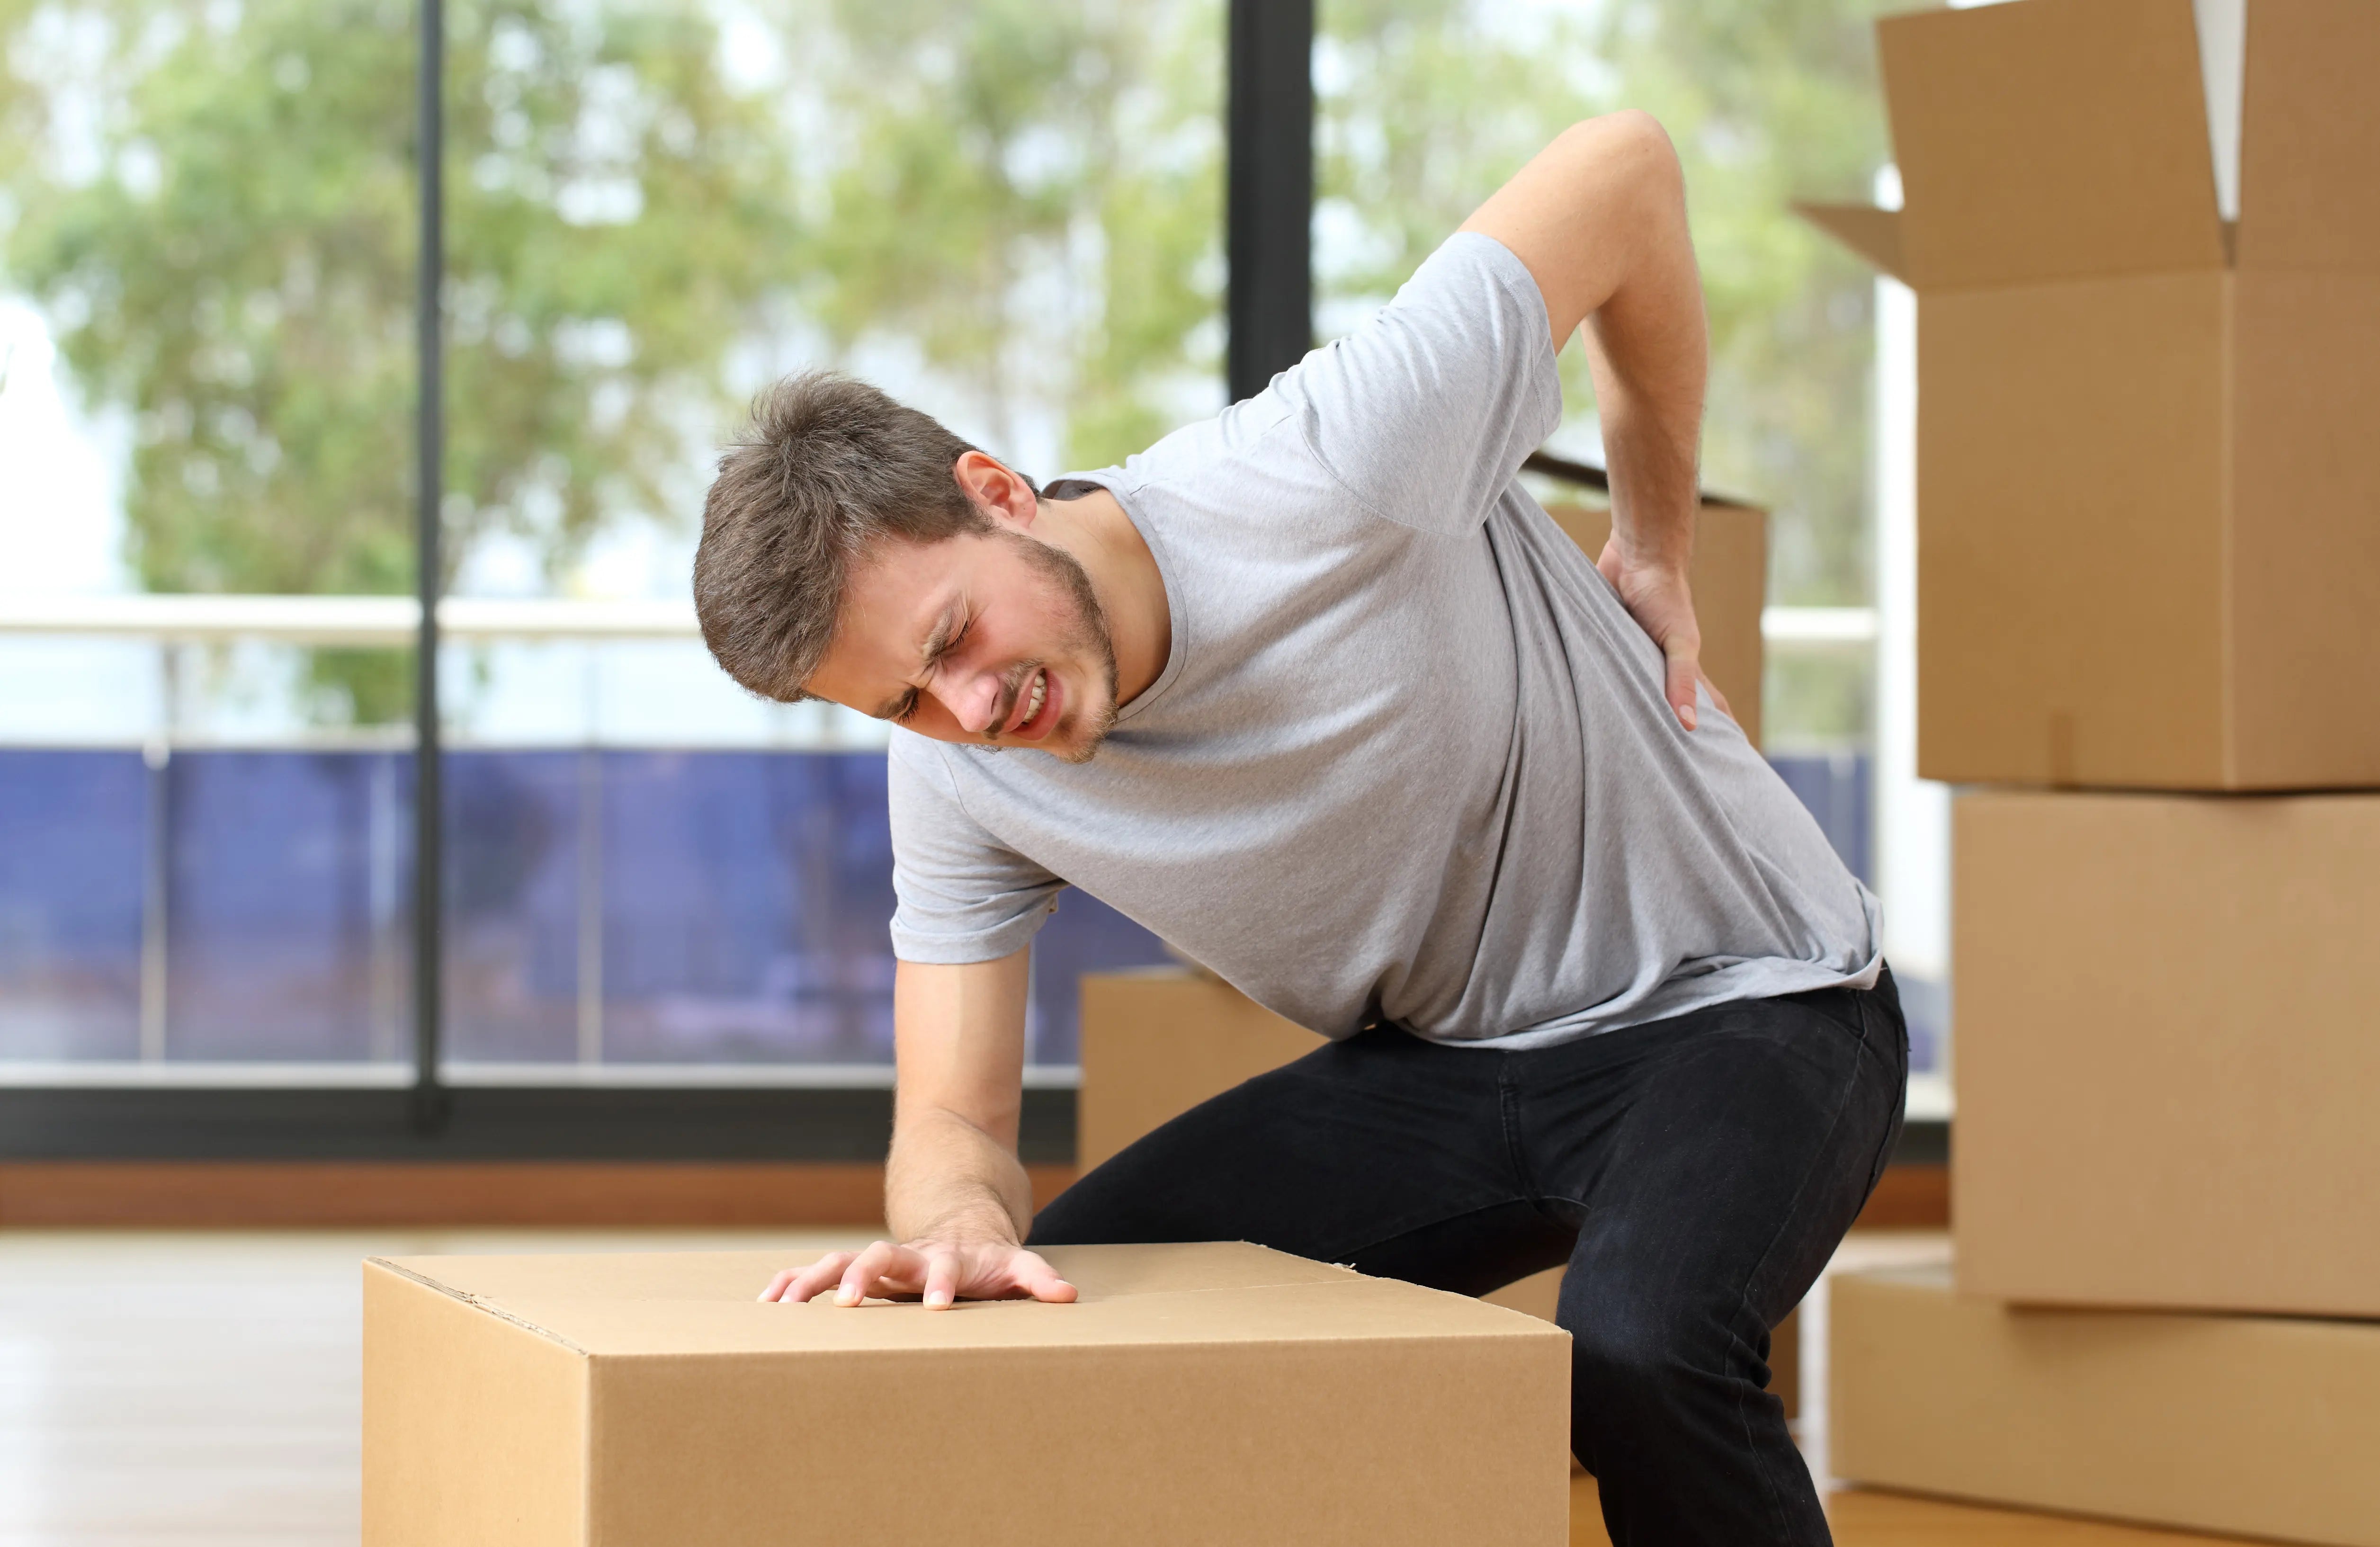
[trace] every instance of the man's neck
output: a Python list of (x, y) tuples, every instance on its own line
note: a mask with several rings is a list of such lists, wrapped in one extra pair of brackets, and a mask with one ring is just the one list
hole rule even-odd
[(1076, 498), (1046, 502), (1042, 508), (1043, 537), (1064, 547), (1083, 566), (1107, 616), (1116, 657), (1118, 706), (1128, 705), (1157, 681), (1171, 657), (1171, 617), (1163, 577), (1145, 539), (1112, 493), (1101, 487)]

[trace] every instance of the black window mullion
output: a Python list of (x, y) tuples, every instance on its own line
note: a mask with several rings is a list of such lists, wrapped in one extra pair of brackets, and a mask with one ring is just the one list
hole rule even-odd
[(443, 481), (443, 0), (419, 0), (417, 145), (419, 211), (417, 309), (418, 384), (416, 494), (417, 593), (419, 610), (416, 644), (416, 749), (413, 979), (414, 1069), (411, 1113), (415, 1127), (429, 1133), (443, 1127), (449, 1108), (440, 1066), (443, 1020), (443, 752), (438, 687), (438, 600), (441, 588), (441, 511)]
[(1315, 30), (1315, 0), (1230, 0), (1228, 36), (1226, 241), (1228, 266), (1227, 383), (1232, 401), (1258, 393), (1275, 373), (1295, 363), (1312, 346), (1311, 219), (1314, 190), (1312, 52)]

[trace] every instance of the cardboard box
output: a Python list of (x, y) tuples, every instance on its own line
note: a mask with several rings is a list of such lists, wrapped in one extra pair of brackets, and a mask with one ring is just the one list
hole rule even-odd
[[(1728, 700), (1735, 719), (1755, 747), (1762, 745), (1762, 700), (1765, 679), (1765, 649), (1762, 623), (1767, 583), (1767, 517), (1764, 509), (1706, 498), (1698, 514), (1696, 548), (1688, 575), (1703, 635), (1702, 662), (1706, 673)], [(1599, 555), (1610, 534), (1610, 513), (1604, 507), (1567, 505), (1546, 507), (1557, 523), (1591, 558)]]
[(1258, 1541), (1424, 1547), (1471, 1540), (1554, 1547), (1567, 1539), (1569, 1342), (1543, 1323), (1499, 1309), (1246, 1245), (1057, 1248), (1049, 1255), (1083, 1294), (1075, 1305), (978, 1301), (937, 1313), (914, 1304), (762, 1306), (754, 1297), (787, 1258), (772, 1253), (377, 1259), (365, 1264), (363, 1540), (367, 1547), (655, 1547), (959, 1542), (975, 1547), (1195, 1547)]
[(1992, 792), (1961, 795), (1954, 814), (1954, 1005), (1959, 1105), (1952, 1185), (1961, 1288), (2010, 1299), (2380, 1317), (2380, 974), (2374, 933), (2380, 918), (2380, 795), (2240, 797)]
[(1942, 1268), (1840, 1274), (1831, 1279), (1830, 1467), (1838, 1476), (1864, 1483), (2222, 1532), (2350, 1547), (2380, 1546), (2380, 1323), (2220, 1316), (2020, 1309), (1955, 1294)]
[[(2380, 9), (2362, 0), (2257, 0), (2205, 6), (2211, 42), (2203, 58), (2191, 0), (2023, 0), (2016, 4), (1889, 18), (1877, 30), (1905, 209), (1805, 207), (1804, 213), (1919, 293), (1919, 772), (1944, 781), (2205, 789), (2380, 786), (2380, 656), (2368, 633), (2380, 601)], [(2223, 218), (2217, 187), (2236, 187), (2239, 219)]]
[[(1077, 1128), (1078, 1163), (1085, 1170), (1099, 1163), (1160, 1125), (1220, 1093), (1321, 1046), (1320, 1037), (1268, 1011), (1220, 979), (1184, 966), (1086, 974), (1081, 980), (1080, 1058)], [(1491, 1302), (1552, 1322), (1561, 1274), (1556, 1268), (1517, 1282), (1487, 1297)]]
[(1085, 974), (1080, 981), (1080, 1085), (1077, 1101), (1077, 1159), (1086, 1171), (1109, 1158), (1140, 1137), (1200, 1102), (1321, 1046), (1321, 1037), (1267, 1010), (1219, 978), (1184, 966)]
[[(1149, 1130), (1205, 1100), (1318, 1047), (1318, 1036), (1267, 1011), (1223, 981), (1188, 968), (1159, 968), (1083, 975), (1081, 981), (1081, 1073), (1077, 1126), (1079, 1163), (1086, 1169), (1105, 1160)], [(1563, 1271), (1555, 1268), (1529, 1276), (1484, 1297), (1488, 1302), (1553, 1322)], [(1771, 1387), (1785, 1403), (1789, 1416), (1799, 1411), (1799, 1321), (1791, 1315), (1773, 1334)]]

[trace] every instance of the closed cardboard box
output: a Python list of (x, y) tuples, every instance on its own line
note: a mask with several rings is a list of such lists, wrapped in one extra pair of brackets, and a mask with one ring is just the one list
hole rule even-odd
[(1085, 974), (1080, 981), (1080, 1083), (1077, 1101), (1077, 1158), (1083, 1169), (1093, 1167), (1172, 1117), (1251, 1078), (1319, 1048), (1324, 1039), (1265, 1008), (1214, 975), (1182, 966)]
[(2352, 1547), (2380, 1547), (2380, 1323), (2165, 1313), (2022, 1309), (1956, 1294), (1939, 1268), (1841, 1274), (1831, 1279), (1830, 1465), (1837, 1476), (1862, 1483), (2248, 1536)]
[[(1077, 1127), (1080, 1163), (1087, 1170), (1149, 1130), (1217, 1094), (1320, 1046), (1319, 1037), (1265, 1010), (1220, 979), (1184, 967), (1087, 974), (1081, 980), (1081, 1073)], [(1488, 1301), (1552, 1322), (1564, 1272), (1556, 1267), (1524, 1278), (1485, 1297)], [(1792, 1416), (1799, 1411), (1800, 1326), (1791, 1314), (1772, 1337), (1770, 1386)]]
[[(2211, 6), (2204, 55), (2191, 0), (2022, 0), (2015, 4), (1887, 18), (1877, 32), (1905, 209), (1806, 208), (1804, 213), (1919, 292), (1919, 772), (1955, 782), (2203, 789), (2380, 786), (2380, 686), (2370, 620), (2380, 614), (2380, 9), (2364, 0), (2255, 0)], [(2217, 160), (2239, 201), (2235, 222), (2218, 205)]]
[[(1759, 508), (1706, 496), (1698, 512), (1695, 551), (1688, 573), (1702, 640), (1703, 669), (1728, 700), (1732, 715), (1754, 747), (1763, 745), (1762, 702), (1765, 676), (1765, 648), (1762, 623), (1767, 583), (1767, 514)], [(1548, 506), (1548, 513), (1591, 558), (1600, 554), (1610, 534), (1610, 511), (1598, 506)]]
[[(1077, 1130), (1078, 1162), (1085, 1170), (1106, 1160), (1144, 1134), (1215, 1095), (1320, 1047), (1320, 1037), (1267, 1010), (1213, 975), (1182, 966), (1087, 974), (1081, 980), (1080, 1054)], [(1557, 1269), (1533, 1275), (1488, 1297), (1493, 1302), (1552, 1322), (1561, 1276)]]
[(1238, 1244), (1055, 1249), (1048, 1255), (1082, 1292), (1078, 1303), (973, 1302), (938, 1312), (909, 1303), (759, 1305), (754, 1297), (786, 1258), (763, 1253), (380, 1259), (365, 1264), (363, 1540), (367, 1547), (743, 1547), (950, 1542), (977, 1547), (1200, 1547), (1248, 1541), (1436, 1547), (1459, 1540), (1552, 1547), (1567, 1540), (1569, 1340), (1539, 1322), (1489, 1306)]
[(2380, 1317), (2380, 794), (2249, 797), (1983, 791), (1961, 796), (1954, 815), (1954, 1000), (1960, 1101), (1952, 1182), (1960, 1287), (1996, 1298)]

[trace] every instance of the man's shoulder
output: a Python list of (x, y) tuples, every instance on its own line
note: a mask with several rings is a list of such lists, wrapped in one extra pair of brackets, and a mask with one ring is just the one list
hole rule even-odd
[(1266, 552), (1286, 555), (1319, 550), (1333, 552), (1379, 537), (1383, 513), (1355, 492), (1319, 454), (1306, 421), (1311, 416), (1295, 371), (1281, 373), (1262, 392), (1165, 436), (1121, 466), (1081, 477), (1109, 487), (1145, 530), (1187, 561), (1205, 552), (1247, 560)]
[(1227, 482), (1250, 466), (1278, 457), (1295, 444), (1293, 406), (1281, 390), (1286, 372), (1260, 394), (1232, 404), (1216, 414), (1179, 426), (1118, 466), (1094, 473), (1072, 475), (1121, 491), (1192, 493), (1208, 486)]

